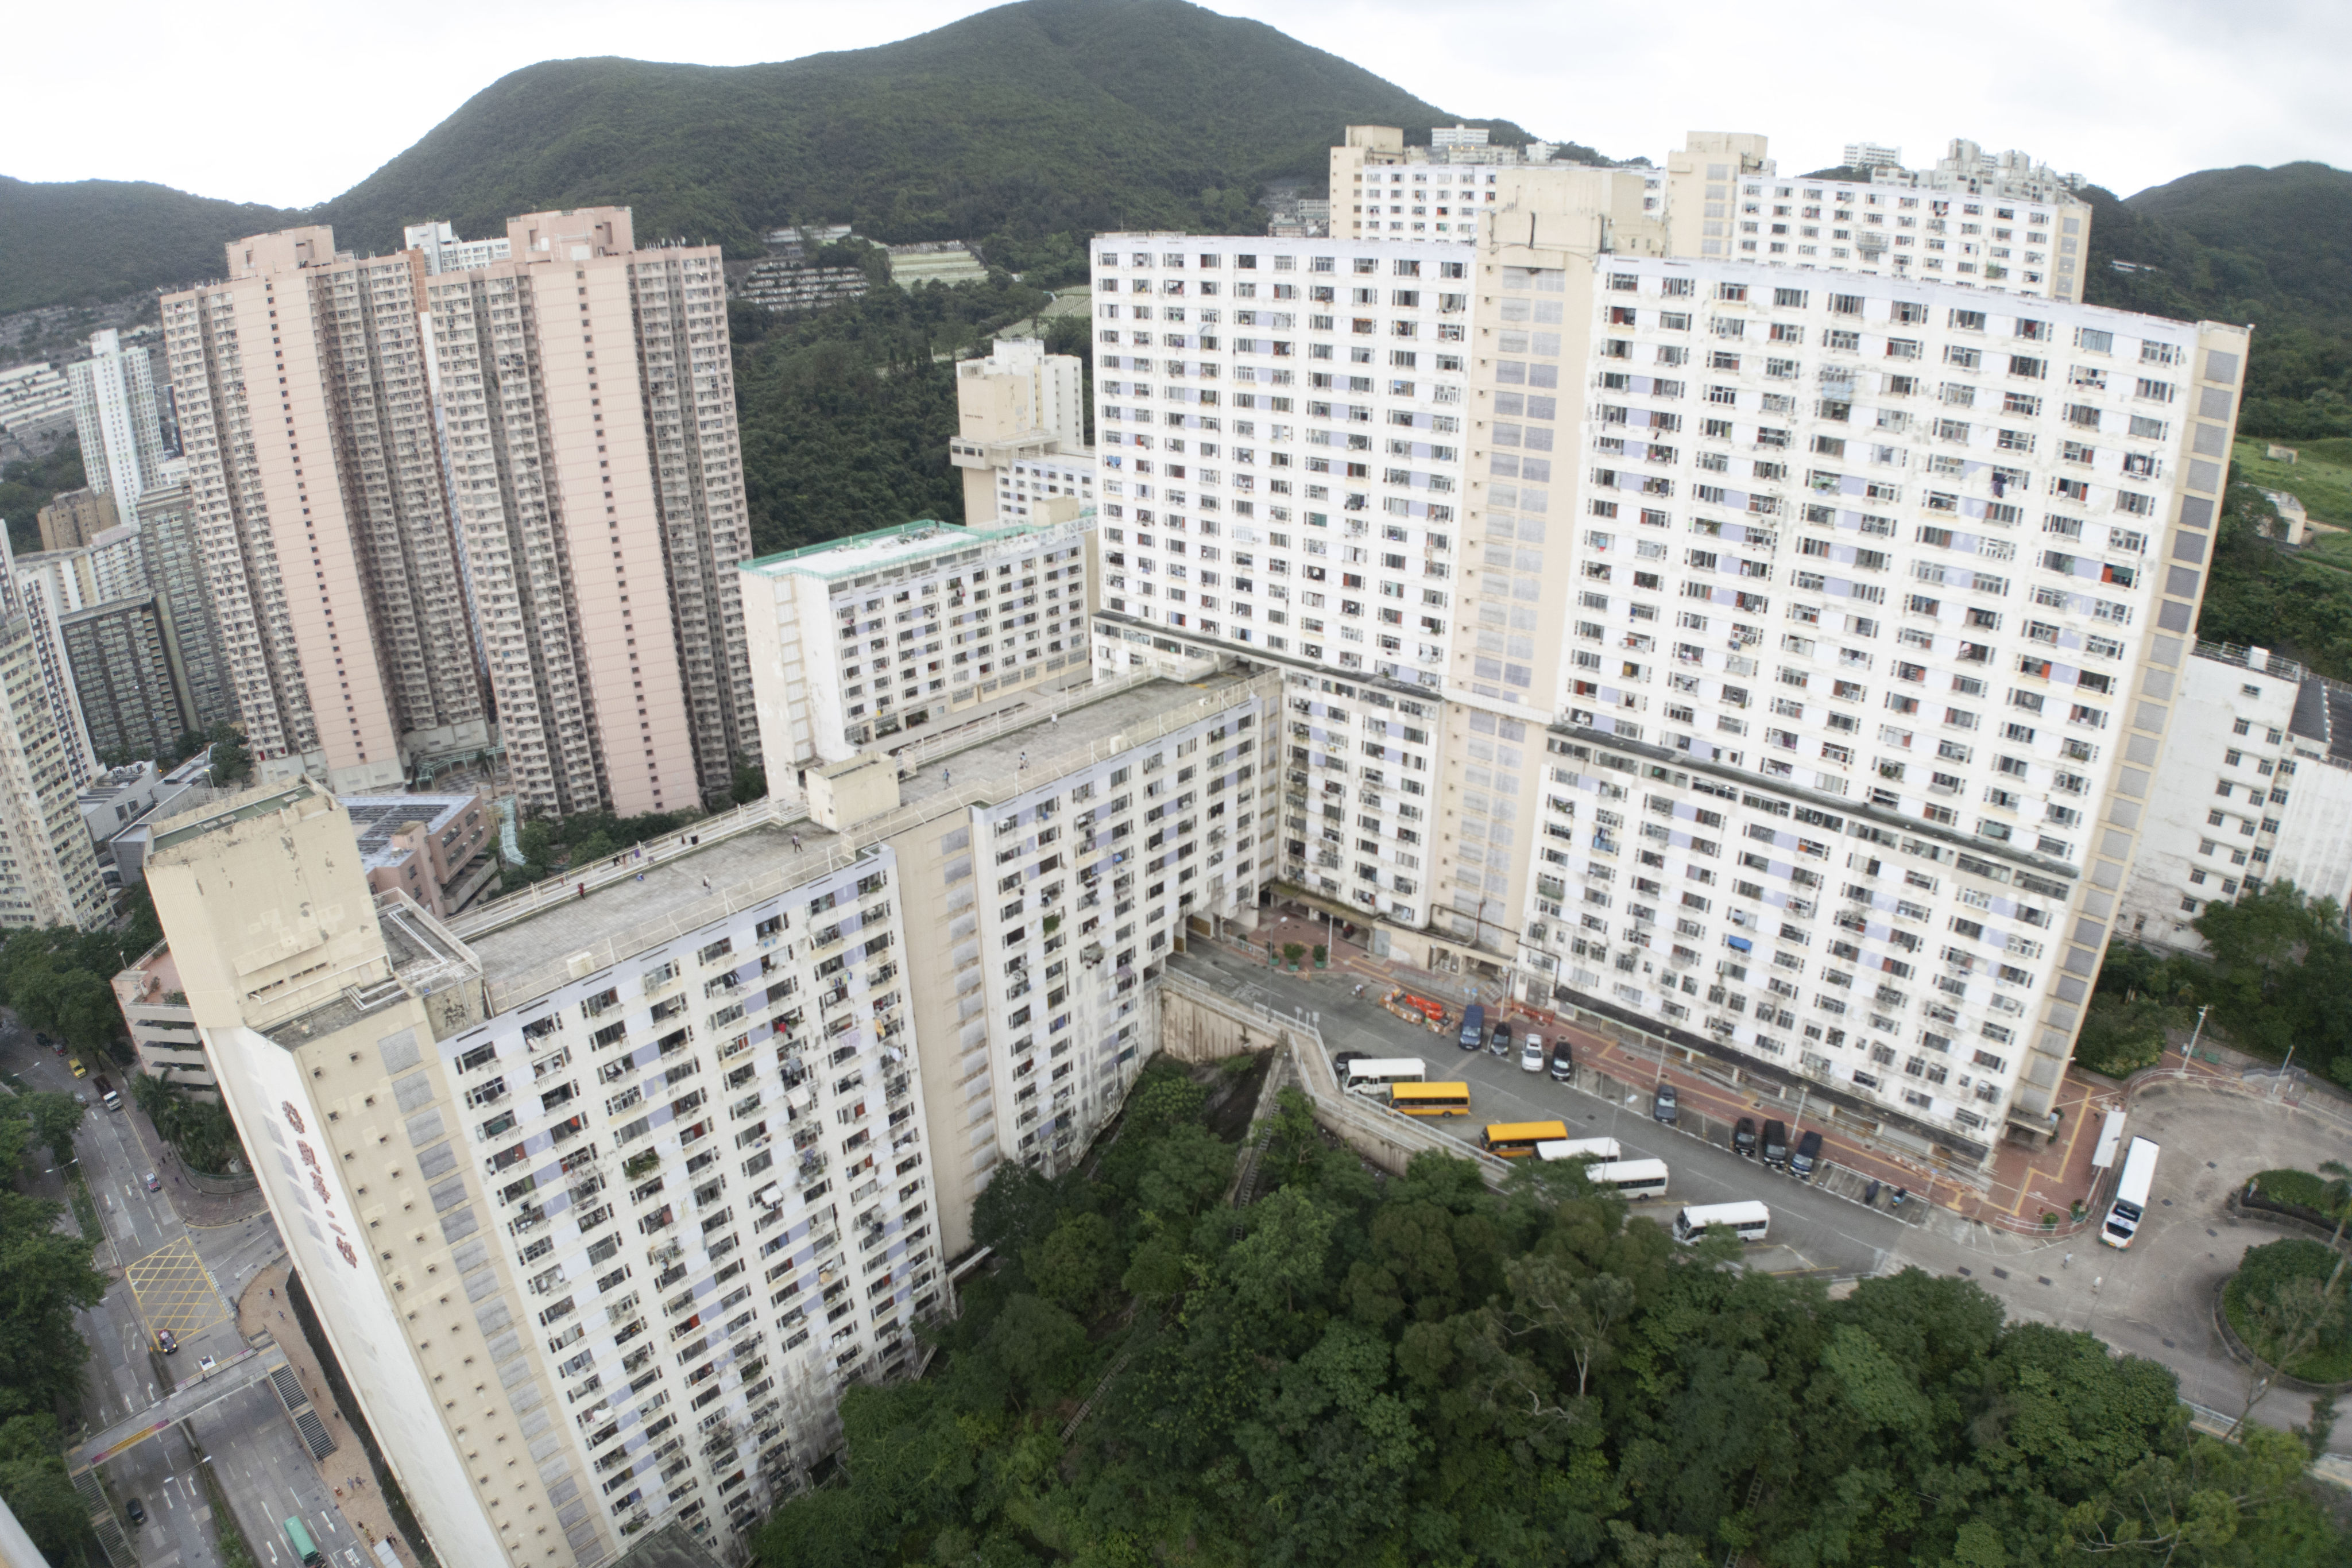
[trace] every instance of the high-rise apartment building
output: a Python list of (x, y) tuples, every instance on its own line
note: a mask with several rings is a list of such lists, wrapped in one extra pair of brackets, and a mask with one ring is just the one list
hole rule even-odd
[(1090, 679), (1087, 547), (1094, 518), (1063, 498), (1058, 517), (989, 528), (918, 521), (745, 562), (740, 570), (762, 752), (774, 792), (798, 789), (786, 770), (845, 760), (861, 748), (949, 724), (965, 724), (985, 712)]
[(158, 393), (148, 352), (143, 347), (123, 348), (119, 331), (109, 329), (91, 335), (90, 356), (68, 365), (76, 425), (89, 487), (114, 498), (119, 515), (127, 519), (148, 487), (162, 482), (165, 451)]
[(720, 251), (711, 246), (636, 247), (625, 207), (530, 214), (509, 221), (509, 256), (430, 277), (421, 290), (433, 329), (456, 511), (465, 543), (483, 654), (519, 801), (527, 811), (676, 810), (725, 794), (736, 766), (760, 760), (737, 568), (750, 553)]
[(187, 485), (179, 483), (150, 490), (142, 499), (136, 513), (137, 547), (146, 589), (154, 595), (163, 614), (166, 646), (193, 716), (192, 729), (203, 730), (237, 716), (220, 645), (217, 620), (199, 547), (196, 517)]
[(183, 1003), (331, 1343), (437, 1554), (467, 1564), (606, 1563), (661, 1521), (677, 1521), (725, 1556), (836, 1442), (839, 1390), (915, 1364), (914, 1321), (941, 1309), (944, 1258), (969, 1248), (971, 1202), (1003, 1161), (1062, 1170), (1113, 1113), (1157, 1041), (1150, 984), (1193, 921), (1254, 907), (1271, 805), (1257, 748), (1277, 685), (1216, 674), (1194, 685), (1144, 677), (1067, 696), (914, 758), (868, 753), (811, 773), (809, 821), (746, 822), (534, 904), (509, 899), (442, 924), (400, 890), (371, 894), (345, 812), (306, 779), (243, 793), (163, 827), (144, 870), (171, 945), (117, 982), (162, 1054), (183, 1055)]
[[(81, 712), (61, 629), (63, 616), (97, 601), (99, 591), (93, 557), (102, 554), (111, 563), (122, 559), (122, 546), (111, 544), (102, 552), (90, 548), (17, 557), (5, 537), (0, 537), (0, 615), (24, 617), (34, 643), (33, 654), (72, 787), (77, 790), (98, 771), (98, 763)], [(110, 584), (118, 572), (110, 563), (106, 577)], [(106, 538), (125, 535), (129, 530), (114, 529)]]
[[(1438, 803), (1440, 689), (1459, 638), (1455, 601), (1469, 566), (1458, 548), (1468, 371), (1471, 248), (1427, 240), (1203, 238), (1163, 234), (1098, 235), (1094, 272), (1101, 566), (1096, 657), (1098, 676), (1135, 665), (1235, 653), (1284, 667), (1293, 683), (1287, 716), (1292, 801), (1283, 843), (1282, 874), (1311, 891), (1408, 928), (1425, 924)], [(1638, 201), (1639, 176), (1622, 182)]]
[(1085, 442), (1086, 416), (1083, 366), (1075, 356), (1049, 354), (1036, 339), (999, 339), (985, 359), (961, 361), (956, 367), (960, 429), (950, 446), (950, 461), (963, 471), (965, 522), (974, 525), (1041, 519), (1055, 502), (1072, 497), (1090, 507), (1095, 497), (1095, 453)]
[[(1570, 396), (1545, 413), (1578, 449), (1574, 510), (1547, 533), (1537, 597), (1562, 604), (1572, 625), (1527, 685), (1532, 703), (1473, 671), (1459, 685), (1466, 799), (1488, 730), (1517, 757), (1512, 819), (1538, 857), (1524, 910), (1527, 967), (1551, 995), (1770, 1077), (1776, 1069), (1896, 1140), (1980, 1158), (2002, 1123), (2041, 1133), (2130, 862), (2189, 642), (2243, 363), (2245, 332), (1971, 289), (1719, 262), (1638, 257), (1497, 240), (1479, 246), (1477, 329), (1489, 443), (1470, 448), (1472, 526), (1489, 559), (1527, 549), (1526, 404), (1507, 423), (1506, 308), (1556, 299), (1581, 359), (1558, 367)], [(1521, 425), (1519, 453), (1503, 451), (1506, 423)]]
[(82, 718), (92, 748), (101, 758), (118, 761), (163, 755), (182, 735), (196, 728), (194, 711), (172, 659), (164, 612), (153, 592), (109, 601), (64, 614), (58, 626)]
[(90, 836), (76, 800), (79, 789), (95, 769), (88, 764), (86, 744), (60, 716), (54, 689), (50, 645), (39, 623), (40, 611), (17, 594), (12, 579), (0, 594), (0, 927), (66, 925), (90, 928), (105, 918), (109, 905)]
[(1666, 161), (1664, 214), (1671, 229), (1670, 254), (1966, 285), (2063, 301), (2082, 299), (2092, 210), (2066, 178), (2017, 152), (1987, 159), (1972, 142), (1954, 141), (1951, 153), (1932, 169), (1913, 171), (1881, 164), (1863, 181), (1782, 177), (1768, 153), (1767, 137), (1749, 133), (1695, 132)]
[(1541, 142), (1526, 149), (1489, 145), (1483, 129), (1462, 134), (1434, 131), (1432, 145), (1407, 147), (1400, 127), (1348, 126), (1342, 142), (1330, 150), (1328, 228), (1331, 237), (1348, 239), (1471, 240), (1480, 214), (1496, 204), (1507, 171), (1556, 168), (1564, 172), (1577, 165), (1552, 162), (1554, 149)]
[(256, 236), (227, 246), (228, 279), (165, 297), (162, 314), (189, 471), (189, 488), (235, 701), (261, 777), (319, 773), (335, 788), (357, 790), (400, 783), (410, 755), (478, 747), (488, 739), (488, 718), (461, 567), (446, 507), (428, 375), (422, 259), (414, 251), (362, 259), (335, 250), (331, 229), (311, 226)]
[[(1511, 976), (1532, 1001), (1577, 1007), (1819, 1097), (1899, 1145), (1979, 1159), (2004, 1126), (2041, 1134), (2139, 830), (2194, 615), (2242, 367), (2244, 333), (2079, 307), (2064, 190), (1968, 191), (1957, 172), (1878, 171), (1886, 224), (1948, 264), (1869, 273), (1801, 233), (1741, 249), (1741, 183), (1772, 181), (1762, 139), (1698, 135), (1664, 183), (1646, 172), (1500, 166), (1475, 247), (1391, 238), (1300, 242), (1109, 235), (1096, 246), (1104, 569), (1097, 666), (1243, 644), (1269, 664), (1296, 662), (1286, 740), (1286, 880), (1367, 911), (1414, 962)], [(1336, 468), (1307, 444), (1340, 444), (1340, 476), (1412, 480), (1448, 492), (1449, 625), (1417, 692), (1365, 680), (1327, 632), (1308, 653), (1300, 618), (1336, 608), (1311, 528), (1275, 531), (1255, 507)], [(1423, 325), (1395, 319), (1365, 279), (1415, 260), (1445, 277), (1444, 411), (1416, 437), (1418, 409), (1381, 407), (1371, 375), (1291, 392), (1301, 356), (1376, 361)], [(1349, 290), (1295, 338), (1240, 336), (1265, 324), (1266, 253), (1286, 246)], [(1420, 584), (1369, 570), (1339, 579), (1360, 638), (1396, 637)], [(1124, 314), (1139, 303), (1184, 325), (1144, 357)], [(1412, 498), (1341, 489), (1364, 534)], [(1937, 229), (1898, 222), (1914, 197), (1958, 204)], [(1366, 176), (1415, 172), (1415, 162), (1366, 148)], [(1405, 565), (1368, 537), (1349, 566)], [(1254, 506), (1225, 508), (1243, 477)]]

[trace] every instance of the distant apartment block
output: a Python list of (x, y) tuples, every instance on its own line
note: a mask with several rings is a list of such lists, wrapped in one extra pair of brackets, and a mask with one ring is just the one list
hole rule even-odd
[(191, 729), (207, 730), (215, 724), (236, 718), (208, 581), (200, 550), (196, 518), (188, 486), (182, 483), (152, 489), (141, 499), (135, 520), (138, 553), (145, 589), (153, 594), (163, 612), (167, 651), (192, 716)]
[(0, 431), (21, 439), (72, 418), (73, 396), (66, 371), (60, 366), (42, 361), (0, 369)]
[(90, 337), (90, 356), (68, 366), (79, 445), (90, 488), (114, 499), (119, 517), (128, 518), (147, 489), (163, 482), (166, 452), (159, 397), (149, 353), (143, 347), (124, 348), (119, 331), (105, 329)]
[(2092, 209), (2064, 178), (2015, 152), (1988, 159), (1971, 142), (1955, 141), (1951, 154), (1930, 170), (1874, 166), (1868, 181), (1800, 179), (1779, 175), (1763, 135), (1694, 131), (1666, 160), (1666, 214), (1672, 254), (1967, 285), (2062, 301), (2082, 299)]
[(61, 616), (58, 625), (90, 747), (100, 758), (129, 759), (163, 755), (182, 735), (196, 728), (194, 709), (173, 662), (165, 612), (156, 595), (147, 592), (104, 601)]
[(2311, 897), (2352, 902), (2352, 690), (2264, 650), (2200, 643), (2184, 668), (2177, 723), (2166, 738), (2148, 796), (2148, 824), (2125, 889), (2117, 935), (2152, 946), (2202, 951), (2204, 945), (2192, 924), (2211, 904), (2228, 903), (2268, 883), (2288, 881)]
[(11, 582), (0, 598), (0, 927), (65, 925), (91, 929), (106, 916), (109, 902), (87, 827), (77, 805), (77, 793), (89, 771), (55, 704), (37, 607), (27, 607)]
[(860, 748), (968, 721), (978, 714), (1087, 679), (1088, 537), (1093, 518), (1071, 507), (1055, 519), (984, 528), (918, 521), (750, 561), (740, 570), (761, 734), (772, 791), (793, 788), (785, 770), (845, 760)]
[(189, 492), (232, 693), (260, 776), (315, 772), (341, 789), (399, 784), (411, 755), (473, 748), (488, 740), (488, 707), (444, 488), (423, 323), (425, 274), (416, 251), (363, 259), (336, 251), (331, 229), (308, 226), (234, 242), (227, 246), (228, 279), (165, 297), (162, 313), (189, 470)]
[(987, 357), (957, 363), (959, 432), (950, 444), (950, 461), (963, 471), (965, 522), (975, 525), (1042, 519), (1055, 503), (1074, 498), (1085, 507), (1095, 503), (1096, 452), (1086, 443), (1084, 367), (1075, 356), (1049, 354), (1036, 339), (999, 339)]
[(42, 550), (47, 551), (72, 549), (89, 543), (95, 537), (121, 526), (124, 515), (115, 497), (99, 489), (87, 487), (59, 494), (36, 513)]
[(750, 554), (720, 252), (714, 246), (636, 247), (627, 208), (527, 214), (509, 221), (510, 257), (425, 278), (420, 296), (431, 316), (454, 497), (480, 644), (519, 803), (525, 811), (679, 810), (725, 794), (737, 764), (759, 760), (736, 568)]
[(404, 248), (421, 254), (427, 275), (467, 270), (510, 258), (512, 240), (507, 235), (467, 241), (459, 238), (452, 225), (446, 222), (430, 222), (404, 227)]

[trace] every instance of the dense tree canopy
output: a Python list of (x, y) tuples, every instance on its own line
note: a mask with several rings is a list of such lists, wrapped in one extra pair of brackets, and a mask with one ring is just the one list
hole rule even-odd
[(2234, 1045), (2276, 1061), (2294, 1050), (2296, 1063), (2352, 1087), (2352, 1016), (2342, 1001), (2352, 990), (2352, 938), (2347, 938), (2343, 912), (2332, 899), (2310, 897), (2283, 879), (2243, 893), (2234, 901), (2210, 901), (2191, 924), (2208, 946), (2207, 955), (2162, 955), (2122, 942), (2110, 946), (2098, 983), (2098, 997), (2144, 1020), (2151, 1017), (2143, 1004), (2153, 1001), (2164, 1009), (2163, 1022), (2184, 1028), (2200, 1009), (2207, 1009), (2207, 1031)]
[(1727, 1238), (1688, 1249), (1571, 1176), (1530, 1174), (1499, 1195), (1466, 1162), (1423, 1155), (1402, 1177), (1377, 1183), (1351, 1155), (1325, 1146), (1299, 1103), (1286, 1104), (1262, 1168), (1263, 1197), (1238, 1215), (1221, 1203), (1229, 1157), (1206, 1158), (1196, 1093), (1172, 1065), (1154, 1064), (1095, 1166), (1055, 1183), (1005, 1166), (984, 1192), (974, 1223), (995, 1257), (923, 1383), (853, 1389), (844, 1405), (845, 1479), (780, 1509), (759, 1543), (770, 1567), (1027, 1563), (1715, 1564), (1734, 1550), (1780, 1566), (2053, 1564), (2114, 1552), (2189, 1568), (2339, 1563), (2347, 1544), (2305, 1490), (2305, 1448), (2286, 1435), (2254, 1430), (2242, 1447), (2191, 1437), (2169, 1371), (2041, 1323), (2005, 1324), (2000, 1305), (1969, 1282), (1906, 1271), (1832, 1301), (1820, 1286), (1740, 1270)]

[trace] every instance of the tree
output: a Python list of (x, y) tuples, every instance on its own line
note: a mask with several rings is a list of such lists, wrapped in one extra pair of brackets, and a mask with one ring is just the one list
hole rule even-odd
[(1097, 1213), (1080, 1212), (1065, 1217), (1045, 1241), (1024, 1258), (1029, 1278), (1041, 1298), (1080, 1317), (1089, 1316), (1107, 1284), (1118, 1273), (1121, 1265), (1110, 1223)]
[(1033, 1406), (1053, 1398), (1070, 1378), (1085, 1342), (1084, 1331), (1071, 1314), (1033, 1294), (1022, 1293), (1009, 1299), (983, 1340), (984, 1347), (1004, 1370), (1024, 1406)]
[(749, 764), (739, 764), (733, 773), (730, 792), (730, 799), (738, 807), (762, 798), (768, 793), (766, 777), (763, 768)]
[(2343, 1296), (2318, 1280), (2300, 1275), (2269, 1281), (2267, 1289), (2248, 1292), (2243, 1298), (2242, 1334), (2254, 1360), (2245, 1368), (2242, 1407), (2231, 1430), (2233, 1437), (2243, 1433), (2250, 1416), (2271, 1391), (2280, 1373), (2295, 1367), (2332, 1332), (2340, 1328), (2346, 1320)]
[(1236, 1151), (1202, 1125), (1191, 1124), (1172, 1129), (1154, 1143), (1137, 1188), (1137, 1196), (1146, 1209), (1173, 1218), (1189, 1218), (1216, 1200), (1231, 1183)]
[(58, 1166), (64, 1166), (74, 1159), (73, 1137), (86, 1116), (87, 1108), (70, 1094), (62, 1092), (38, 1092), (21, 1096), (20, 1102), (33, 1127), (34, 1139), (48, 1147)]
[(1284, 1187), (1255, 1205), (1248, 1211), (1249, 1234), (1228, 1252), (1224, 1266), (1237, 1300), (1261, 1312), (1295, 1312), (1300, 1295), (1319, 1296), (1334, 1222), (1307, 1194), (1294, 1187)]
[(49, 1411), (58, 1402), (79, 1399), (89, 1348), (76, 1331), (73, 1313), (97, 1305), (106, 1291), (108, 1280), (90, 1267), (93, 1244), (53, 1228), (65, 1211), (60, 1204), (0, 1191), (0, 1416)]
[(207, 735), (207, 743), (213, 749), (208, 770), (215, 786), (225, 789), (234, 788), (249, 780), (252, 773), (251, 758), (241, 731), (226, 720), (213, 725)]
[(1582, 1276), (1561, 1257), (1537, 1254), (1513, 1260), (1507, 1268), (1511, 1303), (1505, 1320), (1516, 1334), (1539, 1333), (1555, 1337), (1567, 1350), (1575, 1368), (1578, 1400), (1585, 1398), (1592, 1371), (1612, 1354), (1614, 1326), (1635, 1306), (1636, 1291), (1630, 1281), (1608, 1274)]
[(52, 1414), (43, 1413), (16, 1415), (0, 1422), (0, 1494), (41, 1552), (54, 1563), (78, 1560), (94, 1540), (89, 1528), (89, 1510), (68, 1479), (57, 1422)]

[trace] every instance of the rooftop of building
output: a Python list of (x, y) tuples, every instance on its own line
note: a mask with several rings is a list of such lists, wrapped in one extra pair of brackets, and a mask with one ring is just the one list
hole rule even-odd
[(392, 977), (366, 986), (347, 985), (315, 1005), (260, 1027), (278, 1045), (291, 1047), (332, 1035), (410, 994), (428, 998), (435, 990), (473, 980), (479, 972), (466, 946), (400, 889), (374, 895), (379, 928), (393, 971)]
[(587, 955), (581, 974), (594, 972), (854, 862), (876, 840), (971, 803), (1007, 800), (1050, 778), (1155, 737), (1246, 695), (1251, 677), (1223, 671), (1190, 683), (1145, 674), (1105, 690), (1082, 686), (1063, 696), (1047, 695), (892, 754), (864, 753), (839, 768), (895, 762), (899, 770), (899, 808), (838, 835), (805, 819), (735, 828), (700, 846), (662, 840), (604, 862), (549, 880), (537, 898), (519, 897), (511, 909), (488, 904), (456, 920), (490, 988), (489, 1010), (500, 1011), (566, 982), (575, 956)]
[(144, 1002), (150, 1004), (163, 1003), (183, 991), (175, 959), (167, 943), (159, 942), (138, 959), (125, 967), (115, 978), (114, 985), (119, 998), (126, 1005)]
[(1244, 695), (1249, 678), (1229, 669), (1188, 682), (1150, 675), (1097, 695), (1096, 687), (1076, 687), (1065, 697), (1027, 704), (898, 752), (901, 808), (1011, 798), (1044, 781), (1152, 738)]
[(353, 822), (364, 863), (371, 869), (395, 863), (407, 852), (393, 842), (394, 836), (410, 823), (424, 822), (428, 832), (439, 832), (467, 809), (482, 803), (482, 797), (469, 793), (459, 795), (347, 796), (338, 798)]
[(740, 570), (770, 576), (809, 575), (829, 580), (859, 575), (978, 546), (1032, 536), (1054, 525), (1045, 522), (1016, 522), (990, 527), (975, 527), (925, 518), (853, 535), (824, 543), (762, 557), (742, 563)]
[(104, 803), (156, 778), (155, 766), (152, 761), (142, 761), (116, 768), (100, 776), (82, 789), (78, 797), (78, 802), (85, 806)]
[[(467, 938), (499, 1009), (506, 995), (532, 993), (562, 982), (566, 962), (575, 954), (591, 953), (598, 968), (818, 876), (842, 862), (848, 847), (832, 833), (807, 821), (760, 825), (697, 846), (662, 840), (626, 852), (617, 876), (609, 860), (593, 868), (607, 877), (583, 895), (563, 894), (580, 884), (584, 866), (542, 883), (553, 896)], [(473, 912), (467, 928), (499, 913), (494, 904)]]

